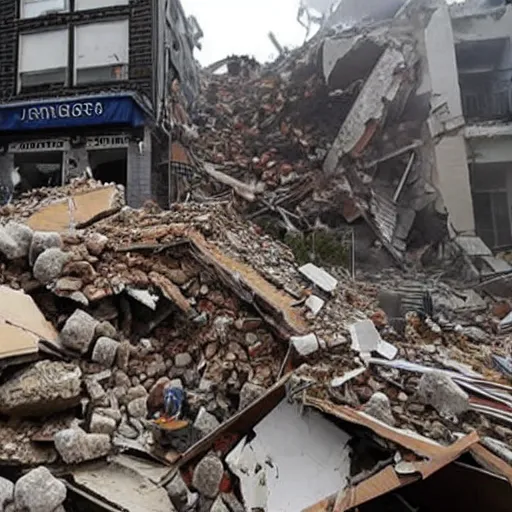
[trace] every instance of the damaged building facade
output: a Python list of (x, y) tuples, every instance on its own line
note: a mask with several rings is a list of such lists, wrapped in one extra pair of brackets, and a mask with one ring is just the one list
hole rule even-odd
[(166, 196), (166, 176), (161, 177), (152, 169), (160, 169), (158, 163), (165, 160), (169, 150), (169, 118), (167, 109), (173, 79), (180, 73), (187, 61), (187, 76), (181, 79), (189, 95), (197, 91), (197, 77), (192, 55), (195, 42), (179, 1), (171, 0), (163, 2), (120, 0), (1, 0), (0, 5), (0, 139), (2, 147), (2, 182), (8, 189), (11, 169), (18, 168), (21, 191), (35, 187), (61, 185), (90, 168), (93, 176), (105, 182), (115, 182), (126, 187), (128, 203), (135, 206), (159, 194)]

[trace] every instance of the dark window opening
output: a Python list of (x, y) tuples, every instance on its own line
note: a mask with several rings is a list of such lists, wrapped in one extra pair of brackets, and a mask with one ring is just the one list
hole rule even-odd
[(127, 182), (127, 149), (109, 149), (107, 150), (97, 150), (89, 152), (89, 161), (94, 178), (103, 182), (104, 183), (112, 183), (112, 182), (126, 186)]
[(35, 188), (53, 186), (60, 186), (62, 183), (62, 170), (63, 152), (57, 152), (31, 153), (23, 153), (15, 155), (14, 160), (15, 168), (17, 166), (21, 181), (16, 188), (16, 193), (21, 193), (26, 192)]

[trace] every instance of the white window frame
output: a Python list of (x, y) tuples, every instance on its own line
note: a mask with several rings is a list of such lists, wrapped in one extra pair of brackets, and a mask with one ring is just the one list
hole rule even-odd
[[(22, 74), (31, 73), (39, 73), (50, 72), (53, 70), (65, 69), (64, 79), (62, 83), (63, 86), (68, 86), (69, 50), (69, 27), (59, 28), (52, 30), (48, 30), (36, 32), (32, 32), (20, 33), (18, 36), (18, 51), (17, 74), (17, 87), (18, 93), (22, 91)], [(65, 58), (64, 65), (59, 67), (36, 70), (32, 70), (26, 71), (22, 66), (23, 56), (23, 46), (22, 42), (23, 38), (31, 36), (40, 37), (46, 34), (50, 34), (52, 33), (59, 33), (64, 36), (66, 41), (65, 46)], [(40, 84), (41, 86), (48, 85), (54, 85), (52, 84)]]
[(19, 0), (20, 11), (20, 19), (34, 19), (46, 15), (50, 12), (69, 12), (70, 8), (70, 4), (69, 0), (61, 0), (63, 4), (63, 8), (55, 11), (50, 10), (45, 12), (44, 11), (40, 14), (35, 16), (26, 16), (26, 4), (35, 4), (40, 3), (41, 0)]
[[(123, 82), (128, 80), (129, 76), (129, 18), (125, 18), (121, 19), (104, 21), (75, 26), (74, 31), (74, 39), (75, 43), (74, 47), (73, 64), (73, 85), (78, 86), (98, 83), (119, 82)], [(80, 67), (78, 66), (79, 60), (79, 55), (78, 32), (82, 29), (87, 27), (105, 25), (114, 25), (116, 24), (123, 24), (126, 28), (126, 52), (125, 61), (127, 62), (119, 61), (117, 64), (123, 68), (124, 76), (118, 79), (113, 79), (110, 81), (96, 81), (78, 82), (78, 71), (82, 70), (98, 68), (111, 66), (114, 67), (115, 63), (107, 63), (98, 66)]]
[(129, 0), (75, 0), (75, 5), (74, 12), (84, 11), (102, 8), (112, 7), (116, 6), (129, 5)]

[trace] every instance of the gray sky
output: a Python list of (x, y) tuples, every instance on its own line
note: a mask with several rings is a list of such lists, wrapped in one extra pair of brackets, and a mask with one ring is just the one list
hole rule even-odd
[(202, 41), (204, 49), (200, 52), (196, 50), (196, 58), (205, 66), (232, 54), (250, 54), (263, 63), (271, 57), (276, 57), (277, 53), (267, 36), (269, 31), (273, 31), (282, 45), (287, 46), (299, 46), (304, 42), (305, 30), (296, 20), (300, 0), (181, 0), (186, 15), (195, 15), (199, 22), (205, 35)]
[[(202, 52), (196, 51), (195, 55), (202, 65), (207, 65), (233, 54), (245, 54), (252, 55), (262, 63), (277, 56), (277, 52), (268, 38), (268, 32), (273, 31), (283, 46), (293, 47), (300, 46), (304, 41), (306, 31), (296, 20), (300, 0), (181, 0), (186, 15), (195, 15), (203, 29), (204, 35)], [(312, 5), (323, 5), (327, 0), (313, 0)], [(462, 0), (446, 0), (450, 3), (457, 2)]]

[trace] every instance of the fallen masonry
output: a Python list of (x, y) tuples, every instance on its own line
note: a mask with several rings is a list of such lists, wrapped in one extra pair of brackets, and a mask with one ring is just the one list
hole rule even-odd
[[(169, 210), (149, 202), (139, 209), (125, 207), (123, 187), (80, 178), (64, 186), (31, 191), (0, 209), (0, 477), (0, 511), (68, 512), (96, 510), (183, 512), (414, 510), (454, 509), (508, 511), (512, 497), (512, 394), (508, 327), (512, 299), (475, 284), (475, 255), (492, 258), (474, 237), (450, 239), (446, 219), (437, 209), (442, 198), (433, 192), (430, 155), (439, 135), (454, 128), (442, 108), (422, 110), (436, 97), (421, 73), (428, 65), (421, 50), (435, 14), (445, 15), (444, 7), (434, 2), (404, 1), (390, 20), (361, 21), (362, 28), (324, 32), (266, 67), (235, 72), (245, 59), (228, 58), (228, 75), (204, 73), (204, 87), (191, 123), (176, 95), (170, 165), (176, 173), (176, 196)], [(342, 237), (343, 225), (359, 220), (350, 244)], [(419, 90), (428, 96), (425, 102), (408, 111)], [(176, 163), (176, 153), (191, 157)], [(441, 129), (433, 138), (430, 126)]]

